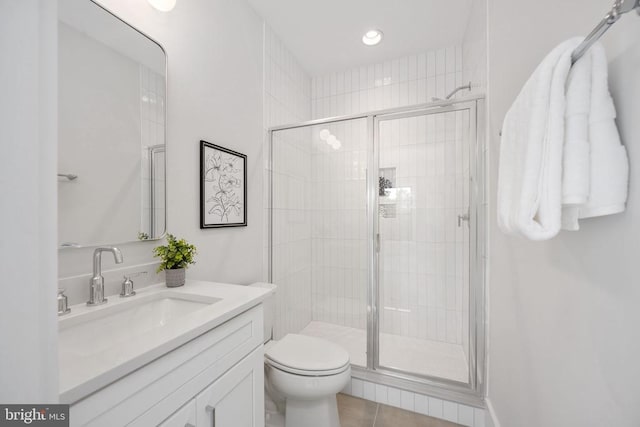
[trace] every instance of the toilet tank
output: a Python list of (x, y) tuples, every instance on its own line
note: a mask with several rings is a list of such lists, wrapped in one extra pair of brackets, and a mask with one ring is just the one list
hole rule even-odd
[[(273, 330), (275, 318), (275, 294), (271, 294), (263, 301), (264, 321), (264, 332), (263, 339), (265, 343), (271, 340), (273, 335)], [(263, 288), (272, 289), (277, 293), (277, 286), (273, 284), (264, 282), (257, 282), (248, 286), (259, 287)]]

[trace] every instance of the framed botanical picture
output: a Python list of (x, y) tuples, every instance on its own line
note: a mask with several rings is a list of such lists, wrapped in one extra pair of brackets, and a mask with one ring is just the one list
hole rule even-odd
[(200, 188), (200, 229), (211, 228), (247, 226), (247, 186), (246, 155), (221, 147), (205, 141), (200, 141), (200, 173), (201, 177)]

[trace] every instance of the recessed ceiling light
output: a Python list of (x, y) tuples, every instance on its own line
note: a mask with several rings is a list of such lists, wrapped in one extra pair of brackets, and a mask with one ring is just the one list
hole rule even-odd
[(176, 0), (148, 0), (149, 3), (156, 9), (163, 12), (168, 12), (172, 10), (175, 6), (176, 4)]
[(372, 46), (377, 45), (382, 39), (383, 35), (382, 31), (375, 29), (374, 30), (370, 30), (366, 32), (364, 36), (362, 37), (362, 41), (365, 45)]

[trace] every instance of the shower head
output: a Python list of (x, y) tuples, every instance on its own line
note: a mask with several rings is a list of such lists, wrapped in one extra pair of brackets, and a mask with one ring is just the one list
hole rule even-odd
[(460, 86), (456, 88), (451, 92), (443, 99), (443, 98), (436, 97), (432, 97), (432, 101), (435, 101), (433, 102), (448, 100), (452, 97), (458, 92), (466, 89), (470, 91), (471, 91), (472, 85), (470, 81), (467, 85)]
[(74, 174), (57, 174), (58, 177), (62, 177), (65, 178), (70, 181), (75, 180), (78, 176)]

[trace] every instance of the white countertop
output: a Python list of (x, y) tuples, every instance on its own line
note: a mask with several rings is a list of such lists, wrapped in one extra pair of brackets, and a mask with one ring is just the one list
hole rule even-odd
[[(185, 286), (177, 288), (167, 288), (163, 283), (136, 290), (137, 295), (129, 298), (109, 297), (109, 303), (95, 307), (88, 307), (82, 303), (71, 307), (71, 313), (59, 318), (61, 330), (68, 325), (76, 325), (83, 321), (83, 316), (130, 302), (134, 299), (166, 292), (221, 299), (219, 301), (193, 312), (175, 319), (163, 326), (155, 328), (130, 340), (94, 353), (83, 354), (65, 347), (65, 342), (61, 341), (59, 347), (59, 379), (61, 403), (73, 403), (117, 380), (146, 364), (259, 304), (272, 293), (273, 289), (200, 281), (187, 280)], [(98, 336), (101, 331), (94, 331)]]

